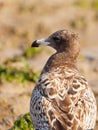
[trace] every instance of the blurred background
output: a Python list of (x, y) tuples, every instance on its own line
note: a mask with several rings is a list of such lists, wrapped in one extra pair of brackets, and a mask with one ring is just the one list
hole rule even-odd
[[(14, 130), (30, 130), (34, 130), (30, 123), (28, 126), (30, 119), (28, 112), (29, 112), (29, 109), (30, 95), (31, 97), (32, 90), (43, 67), (50, 55), (55, 51), (48, 47), (42, 48), (31, 48), (31, 43), (36, 39), (43, 38), (60, 29), (66, 29), (71, 30), (79, 34), (79, 39), (81, 46), (81, 52), (79, 58), (78, 65), (81, 72), (86, 78), (94, 92), (98, 105), (98, 1), (96, 0), (48, 0), (50, 1), (42, 0), (28, 0), (30, 1), (24, 0), (0, 0), (0, 130), (5, 130), (9, 129)], [(97, 120), (96, 130), (98, 130), (98, 117)], [(24, 116), (25, 112), (27, 114)]]

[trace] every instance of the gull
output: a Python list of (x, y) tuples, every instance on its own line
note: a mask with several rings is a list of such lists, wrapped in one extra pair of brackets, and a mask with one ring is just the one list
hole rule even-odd
[(59, 30), (50, 35), (49, 37), (38, 40), (36, 40), (32, 43), (32, 47), (49, 46), (55, 49), (56, 51), (48, 60), (43, 69), (40, 75), (39, 79), (34, 88), (32, 92), (32, 94), (30, 102), (30, 113), (33, 125), (34, 125), (35, 129), (36, 130), (94, 130), (96, 119), (96, 114), (97, 110), (96, 105), (96, 101), (93, 93), (86, 79), (82, 76), (77, 67), (77, 60), (80, 50), (80, 45), (78, 41), (78, 35), (68, 30)]

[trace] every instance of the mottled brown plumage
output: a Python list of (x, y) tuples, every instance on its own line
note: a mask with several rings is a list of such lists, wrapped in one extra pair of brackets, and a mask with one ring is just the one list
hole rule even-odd
[(53, 47), (56, 51), (56, 53), (51, 56), (47, 62), (34, 89), (32, 93), (32, 95), (30, 103), (30, 112), (33, 124), (34, 124), (36, 130), (89, 130), (94, 129), (96, 118), (96, 102), (93, 93), (88, 85), (87, 81), (85, 79), (79, 72), (76, 66), (76, 63), (78, 55), (80, 50), (80, 46), (77, 39), (77, 35), (69, 31), (65, 30), (61, 30), (54, 33), (47, 38), (45, 39), (37, 40), (33, 42), (32, 46), (35, 47), (46, 45)]

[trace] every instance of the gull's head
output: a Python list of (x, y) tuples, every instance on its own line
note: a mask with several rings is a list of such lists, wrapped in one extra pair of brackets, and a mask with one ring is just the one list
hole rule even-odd
[(46, 46), (50, 46), (56, 50), (58, 52), (68, 52), (68, 50), (71, 54), (72, 51), (76, 51), (73, 53), (78, 53), (80, 49), (79, 44), (77, 38), (78, 40), (77, 36), (78, 38), (77, 34), (74, 33), (67, 30), (60, 30), (58, 31), (57, 31), (49, 36), (50, 37), (39, 39), (41, 40), (36, 40), (32, 43), (32, 47)]

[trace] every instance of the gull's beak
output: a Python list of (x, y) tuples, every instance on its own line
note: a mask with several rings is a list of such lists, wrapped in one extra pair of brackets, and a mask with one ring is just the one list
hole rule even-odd
[(31, 47), (38, 47), (40, 45), (36, 42), (38, 41), (36, 40), (33, 42), (32, 43)]
[(44, 39), (36, 40), (33, 42), (32, 43), (31, 47), (33, 47), (46, 46), (50, 44), (50, 43), (48, 38), (42, 38)]

